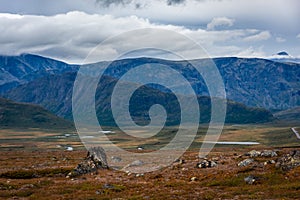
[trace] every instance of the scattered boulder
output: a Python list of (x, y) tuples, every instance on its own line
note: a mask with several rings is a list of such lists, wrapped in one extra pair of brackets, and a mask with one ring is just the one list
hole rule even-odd
[(278, 159), (276, 165), (274, 165), (278, 168), (282, 168), (280, 169), (287, 171), (299, 166), (300, 166), (300, 152), (299, 150), (295, 150), (293, 151), (292, 151), (288, 154), (284, 155)]
[(190, 180), (193, 182), (198, 180), (197, 177), (192, 177)]
[(275, 152), (277, 151), (270, 150), (266, 150), (260, 151), (252, 150), (244, 155), (248, 156), (252, 158), (257, 157), (275, 157), (279, 155)]
[(275, 157), (279, 155), (274, 151), (272, 150), (263, 150), (261, 153), (261, 157)]
[(251, 185), (255, 183), (256, 181), (257, 183), (258, 178), (252, 175), (250, 175), (246, 177), (245, 176), (244, 180), (247, 184)]
[(271, 164), (275, 164), (277, 162), (273, 160), (267, 160), (269, 161), (265, 161), (264, 164), (265, 165)]
[(199, 168), (210, 168), (218, 166), (217, 165), (217, 163), (211, 160), (204, 160), (200, 162), (198, 162), (196, 167)]
[(252, 150), (250, 152), (246, 153), (246, 156), (252, 157), (251, 158), (260, 156), (261, 154), (261, 152), (260, 151)]
[(70, 172), (67, 176), (67, 178), (79, 176), (85, 174), (96, 172), (97, 172), (98, 169), (108, 169), (108, 163), (107, 165), (106, 155), (104, 149), (101, 147), (93, 147), (89, 149), (87, 156), (82, 162), (78, 164), (76, 168)]
[(248, 166), (254, 162), (254, 160), (252, 159), (246, 159), (238, 163), (239, 168), (240, 167), (243, 167)]

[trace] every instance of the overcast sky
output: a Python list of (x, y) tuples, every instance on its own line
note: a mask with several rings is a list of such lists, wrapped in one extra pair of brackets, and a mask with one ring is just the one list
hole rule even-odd
[[(300, 0), (294, 0), (172, 0), (154, 0), (150, 1), (134, 0), (15, 0), (0, 0), (0, 54), (13, 55), (24, 53), (32, 53), (55, 58), (71, 63), (80, 63), (96, 45), (108, 37), (128, 31), (140, 28), (161, 28), (175, 31), (184, 34), (193, 39), (205, 49), (211, 57), (229, 56), (250, 57), (268, 57), (280, 51), (286, 51), (294, 57), (300, 57)], [(171, 45), (178, 45), (175, 40)], [(187, 48), (180, 44), (180, 48)]]

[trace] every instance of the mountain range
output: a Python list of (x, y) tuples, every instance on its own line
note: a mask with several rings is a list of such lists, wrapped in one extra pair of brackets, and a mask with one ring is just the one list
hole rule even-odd
[[(228, 99), (229, 99), (227, 117), (227, 122), (232, 123), (244, 123), (265, 122), (274, 119), (269, 111), (281, 111), (291, 109), (300, 105), (300, 64), (294, 63), (283, 63), (269, 60), (253, 58), (241, 58), (230, 57), (226, 58), (217, 58), (213, 59), (223, 79)], [(0, 56), (0, 96), (20, 102), (27, 102), (40, 105), (49, 110), (57, 115), (68, 119), (72, 119), (71, 101), (73, 84), (80, 65), (71, 65), (51, 59), (28, 54), (17, 56)], [(103, 123), (108, 124), (113, 123), (110, 107), (110, 98), (109, 91), (112, 91), (114, 85), (125, 73), (136, 66), (160, 64), (169, 66), (182, 74), (189, 82), (199, 97), (200, 107), (205, 109), (201, 121), (205, 122), (209, 121), (210, 103), (209, 93), (202, 77), (192, 70), (192, 65), (196, 63), (198, 66), (208, 61), (203, 59), (188, 61), (174, 61), (150, 58), (133, 58), (114, 61), (105, 72), (105, 77), (102, 82), (98, 86), (98, 91), (96, 95), (97, 114), (106, 116), (107, 121)], [(141, 99), (151, 99), (150, 103), (164, 102), (171, 109), (170, 116), (177, 115), (181, 111), (176, 105), (175, 100), (169, 92), (162, 87), (149, 85), (144, 87), (133, 101), (135, 105), (132, 114), (137, 121), (142, 119), (137, 116), (144, 116), (143, 120), (148, 118), (146, 112), (150, 105), (139, 103)], [(108, 62), (101, 62), (82, 66), (87, 68), (96, 66), (100, 69), (105, 67)], [(177, 117), (169, 117), (169, 124), (177, 123)], [(170, 77), (170, 74), (157, 73), (157, 77)], [(153, 98), (144, 91), (150, 91), (150, 94), (155, 94)], [(190, 96), (183, 91), (183, 96)]]

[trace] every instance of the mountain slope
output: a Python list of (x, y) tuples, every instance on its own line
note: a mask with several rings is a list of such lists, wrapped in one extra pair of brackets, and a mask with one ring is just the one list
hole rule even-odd
[[(281, 63), (263, 59), (251, 58), (229, 58), (217, 58), (213, 59), (223, 79), (228, 99), (242, 103), (248, 106), (265, 108), (272, 110), (285, 110), (296, 106), (300, 106), (300, 64), (292, 63)], [(188, 62), (186, 61), (172, 61), (149, 58), (133, 58), (135, 59), (115, 60), (106, 71), (106, 75), (119, 78), (128, 71), (136, 66), (145, 64), (149, 66), (157, 64), (169, 66), (182, 74), (191, 84), (198, 95), (207, 96), (209, 95), (204, 81), (197, 71), (193, 69), (192, 64), (205, 66), (207, 59), (193, 60)], [(172, 76), (166, 72), (165, 72), (163, 73), (156, 73), (156, 76), (161, 78), (168, 77)], [(100, 69), (104, 63), (96, 63), (92, 66), (98, 65)], [(147, 77), (147, 74), (142, 75)]]
[(0, 128), (32, 128), (53, 129), (57, 129), (72, 128), (73, 124), (68, 121), (58, 117), (41, 107), (36, 105), (21, 103), (14, 102), (6, 99), (0, 98)]
[[(28, 102), (38, 104), (55, 113), (60, 116), (68, 119), (72, 119), (72, 95), (73, 85), (76, 75), (75, 73), (68, 73), (63, 75), (52, 75), (29, 83), (21, 86), (9, 92), (7, 97), (23, 102)], [(139, 89), (131, 99), (131, 104), (130, 111), (134, 119), (138, 122), (144, 123), (145, 121), (149, 120), (148, 112), (150, 106), (157, 103), (164, 105), (169, 116), (168, 121), (169, 125), (179, 123), (180, 115), (180, 109), (176, 97), (170, 93), (166, 93), (148, 86), (144, 86)], [(241, 104), (229, 101), (226, 121), (229, 123), (247, 123), (266, 122), (272, 120), (273, 118), (272, 114), (264, 109), (252, 108), (247, 107)], [(107, 76), (100, 80), (96, 94), (96, 107), (98, 116), (101, 122), (105, 125), (114, 125), (114, 121), (112, 115), (110, 107), (110, 100), (113, 89), (118, 80)], [(210, 119), (210, 98), (202, 96), (202, 97), (199, 96), (198, 100), (200, 105), (201, 113), (201, 122), (208, 122)], [(135, 84), (133, 83), (123, 83), (126, 84)], [(82, 94), (84, 96), (84, 88)]]
[(296, 107), (294, 108), (278, 112), (277, 112), (273, 115), (278, 119), (287, 121), (292, 122), (290, 121), (295, 121), (299, 122), (300, 120), (300, 107)]
[(27, 83), (36, 79), (46, 76), (50, 74), (61, 74), (69, 71), (75, 71), (79, 68), (75, 65), (69, 65), (65, 63), (48, 58), (43, 57), (35, 55), (27, 54), (23, 54), (19, 56), (0, 56), (0, 94), (5, 92), (19, 85)]

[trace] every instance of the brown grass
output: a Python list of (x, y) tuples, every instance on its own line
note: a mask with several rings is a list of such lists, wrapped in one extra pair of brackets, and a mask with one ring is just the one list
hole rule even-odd
[[(100, 170), (97, 174), (80, 176), (76, 179), (69, 179), (65, 178), (65, 174), (79, 163), (84, 158), (86, 151), (81, 151), (68, 152), (66, 151), (42, 151), (36, 152), (28, 151), (0, 152), (0, 162), (1, 166), (0, 181), (0, 198), (6, 199), (7, 198), (20, 197), (30, 199), (111, 199), (115, 198), (132, 199), (245, 199), (295, 199), (300, 198), (300, 168), (296, 168), (289, 172), (284, 172), (276, 169), (274, 165), (263, 167), (256, 166), (241, 168), (237, 167), (236, 163), (243, 158), (233, 155), (245, 153), (243, 149), (234, 149), (227, 148), (226, 154), (223, 148), (210, 153), (210, 157), (218, 158), (225, 164), (219, 164), (216, 168), (206, 169), (201, 169), (195, 168), (197, 161), (196, 157), (198, 153), (195, 151), (189, 151), (183, 157), (187, 162), (183, 164), (175, 164), (166, 168), (137, 177), (133, 174), (128, 176), (126, 173), (112, 170)], [(244, 178), (250, 174), (254, 175), (260, 178), (257, 184), (252, 185), (248, 185), (244, 182)], [(197, 181), (190, 181), (191, 177), (197, 177)], [(109, 184), (111, 188), (104, 188), (105, 184)], [(284, 148), (282, 153), (289, 151)]]
[[(51, 132), (43, 132), (38, 130), (22, 131), (0, 130), (0, 199), (10, 199), (14, 198), (27, 199), (154, 199), (283, 199), (300, 199), (300, 166), (286, 173), (276, 168), (274, 164), (265, 165), (259, 164), (272, 158), (254, 158), (257, 164), (241, 168), (236, 164), (247, 157), (242, 155), (252, 149), (266, 149), (273, 145), (279, 147), (272, 139), (279, 137), (280, 132), (287, 133), (282, 136), (282, 144), (290, 145), (299, 142), (289, 135), (289, 128), (250, 125), (245, 127), (237, 126), (227, 126), (220, 139), (224, 141), (258, 141), (263, 144), (256, 146), (218, 146), (209, 154), (209, 158), (217, 159), (218, 167), (209, 169), (199, 169), (195, 167), (198, 161), (198, 148), (197, 144), (181, 157), (187, 162), (183, 164), (175, 163), (168, 167), (137, 177), (133, 174), (128, 175), (124, 172), (112, 170), (99, 170), (97, 174), (91, 174), (72, 179), (65, 178), (66, 174), (85, 158), (86, 152), (78, 139), (71, 138), (63, 139), (52, 139), (53, 136), (61, 135), (65, 133)], [(259, 181), (252, 185), (245, 184), (244, 178), (249, 175), (259, 176)], [(67, 151), (63, 148), (57, 148), (57, 145), (71, 145), (75, 147), (75, 151)], [(123, 145), (135, 146), (141, 143), (126, 141)], [(290, 148), (280, 148), (280, 155), (289, 152)], [(110, 136), (121, 141), (122, 137), (117, 134)], [(191, 181), (191, 177), (196, 177), (197, 181)], [(272, 137), (268, 137), (272, 132), (276, 133)], [(111, 187), (104, 187), (107, 183)]]

